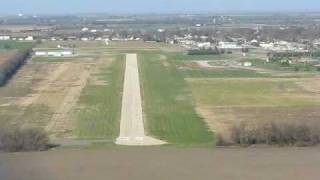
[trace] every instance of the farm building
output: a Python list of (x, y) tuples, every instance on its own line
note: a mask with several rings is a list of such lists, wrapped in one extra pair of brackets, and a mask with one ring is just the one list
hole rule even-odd
[(0, 40), (10, 40), (12, 38), (10, 36), (4, 35), (2, 36), (0, 36)]
[(35, 51), (34, 54), (36, 56), (47, 56), (58, 57), (71, 56), (75, 53), (73, 51), (69, 50), (56, 50), (44, 51), (40, 50), (42, 51)]
[(219, 42), (219, 44), (218, 48), (221, 49), (242, 49), (242, 46), (240, 46), (235, 42), (221, 42), (223, 41)]

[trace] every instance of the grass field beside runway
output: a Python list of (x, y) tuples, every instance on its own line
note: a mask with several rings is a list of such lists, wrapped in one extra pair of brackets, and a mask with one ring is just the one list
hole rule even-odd
[(139, 54), (140, 66), (140, 72), (143, 90), (142, 89), (144, 104), (144, 109), (146, 117), (146, 125), (148, 133), (151, 135), (166, 141), (169, 143), (190, 145), (199, 144), (209, 144), (213, 143), (213, 136), (202, 119), (195, 112), (193, 100), (187, 83), (170, 60), (165, 63), (159, 54), (154, 52), (155, 53), (143, 53)]
[(82, 95), (80, 99), (79, 108), (76, 118), (77, 118), (77, 135), (82, 138), (108, 138), (115, 139), (119, 133), (120, 119), (121, 97), (123, 83), (124, 69), (124, 56), (120, 55), (113, 57), (114, 59), (111, 61), (107, 59), (111, 57), (105, 57), (99, 65), (97, 70), (95, 74), (92, 74), (92, 76), (84, 90)]

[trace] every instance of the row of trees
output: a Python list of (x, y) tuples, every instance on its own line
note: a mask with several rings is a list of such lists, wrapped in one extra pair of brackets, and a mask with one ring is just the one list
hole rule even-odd
[(270, 60), (275, 61), (286, 59), (294, 58), (309, 57), (320, 57), (320, 51), (315, 51), (313, 52), (272, 52), (268, 53), (268, 55), (266, 56), (268, 56)]
[(31, 51), (30, 49), (26, 49), (24, 50), (13, 50), (7, 53), (9, 53), (9, 54), (5, 59), (1, 60), (0, 65), (0, 86), (3, 86), (20, 67), (25, 61), (28, 57)]

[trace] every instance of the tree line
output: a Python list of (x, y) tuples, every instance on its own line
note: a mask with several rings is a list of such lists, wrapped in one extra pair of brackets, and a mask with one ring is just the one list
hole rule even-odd
[(27, 58), (28, 58), (31, 51), (31, 49), (26, 49), (22, 50), (13, 50), (7, 53), (9, 53), (9, 54), (5, 59), (1, 60), (0, 65), (0, 86), (2, 86), (6, 84), (6, 83), (12, 76), (24, 63)]

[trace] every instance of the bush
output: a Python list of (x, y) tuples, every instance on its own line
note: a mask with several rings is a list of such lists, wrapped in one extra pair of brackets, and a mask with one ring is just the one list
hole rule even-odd
[(7, 152), (20, 152), (39, 151), (43, 151), (48, 149), (49, 145), (49, 138), (47, 134), (47, 133), (40, 129), (34, 128), (23, 128), (11, 127), (5, 129), (1, 131), (0, 136), (0, 151)]
[(3, 61), (0, 65), (0, 86), (3, 86), (12, 75), (16, 72), (29, 56), (30, 50), (14, 50), (10, 52), (7, 53), (10, 53), (7, 59), (1, 60)]
[(218, 49), (197, 49), (195, 50), (190, 50), (188, 51), (188, 55), (219, 55), (220, 53)]
[[(228, 130), (231, 132), (218, 133), (216, 136), (216, 145), (219, 146), (237, 145), (246, 146), (261, 144), (274, 145), (281, 145), (310, 146), (320, 144), (320, 128), (318, 125), (298, 123), (288, 122), (266, 122), (262, 123), (248, 122), (242, 122), (233, 126)], [(226, 136), (227, 133), (229, 137)]]

